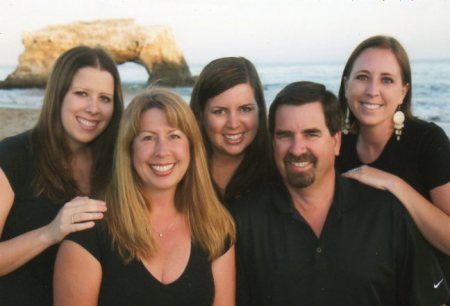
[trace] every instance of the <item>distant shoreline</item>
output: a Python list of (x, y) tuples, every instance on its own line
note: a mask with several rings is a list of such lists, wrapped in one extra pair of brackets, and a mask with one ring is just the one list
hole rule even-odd
[[(14, 108), (0, 107), (0, 140), (4, 139), (5, 137), (12, 136), (24, 131), (32, 128), (36, 123), (39, 115), (40, 109), (20, 108)], [(450, 139), (450, 124), (442, 123), (437, 124), (442, 127), (449, 137)]]

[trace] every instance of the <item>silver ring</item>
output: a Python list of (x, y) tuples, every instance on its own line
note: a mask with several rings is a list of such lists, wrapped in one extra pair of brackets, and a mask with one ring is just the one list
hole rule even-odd
[(71, 218), (71, 223), (74, 224), (75, 224), (74, 215), (72, 215)]

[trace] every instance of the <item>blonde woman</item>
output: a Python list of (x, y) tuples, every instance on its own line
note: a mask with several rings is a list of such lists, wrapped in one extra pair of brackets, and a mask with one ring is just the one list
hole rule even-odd
[(177, 95), (165, 89), (153, 89), (134, 98), (125, 112), (116, 146), (115, 167), (110, 187), (106, 193), (108, 213), (104, 222), (97, 223), (94, 229), (70, 236), (62, 244), (57, 257), (54, 280), (56, 305), (233, 305), (235, 293), (234, 225), (231, 218), (216, 196), (209, 175), (205, 151), (198, 126), (188, 105)]

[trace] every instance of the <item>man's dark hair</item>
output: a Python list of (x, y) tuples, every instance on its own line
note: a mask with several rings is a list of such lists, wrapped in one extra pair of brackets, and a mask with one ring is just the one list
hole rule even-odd
[(325, 86), (321, 84), (307, 81), (302, 81), (289, 84), (278, 93), (270, 107), (269, 112), (269, 130), (273, 137), (274, 133), (276, 112), (279, 107), (283, 105), (303, 105), (308, 103), (317, 102), (321, 102), (324, 112), (326, 125), (331, 135), (334, 135), (341, 130), (342, 120), (338, 99), (332, 92), (327, 90)]

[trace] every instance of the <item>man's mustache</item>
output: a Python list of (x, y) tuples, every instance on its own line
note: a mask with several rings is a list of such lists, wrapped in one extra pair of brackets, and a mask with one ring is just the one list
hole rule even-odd
[(293, 155), (289, 153), (288, 153), (283, 160), (286, 163), (291, 163), (310, 162), (314, 163), (318, 160), (317, 159), (314, 155), (306, 153), (298, 156)]

